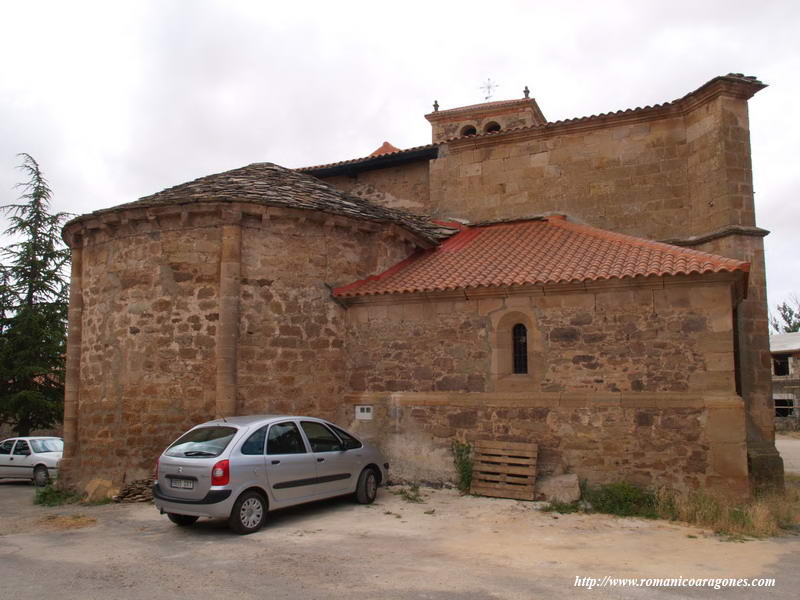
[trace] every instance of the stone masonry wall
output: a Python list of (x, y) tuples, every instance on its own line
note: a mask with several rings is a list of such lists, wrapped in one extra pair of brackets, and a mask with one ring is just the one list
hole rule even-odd
[(451, 310), (452, 303), (445, 302), (426, 305), (419, 304), (364, 306), (351, 307), (348, 311), (348, 326), (346, 347), (349, 390), (354, 391), (485, 391), (489, 385), (489, 367), (490, 353), (486, 318), (469, 310)]
[(703, 234), (732, 224), (753, 225), (747, 110), (745, 101), (717, 98), (686, 115), (676, 114), (650, 119), (609, 121), (600, 125), (578, 127), (565, 125), (513, 135), (453, 142), (441, 148), (439, 158), (431, 162), (431, 205), (436, 215), (463, 218), (476, 221), (521, 217), (552, 212), (562, 212), (597, 227), (653, 239), (662, 239)]
[[(76, 253), (72, 307), (80, 305), (83, 310), (71, 312), (68, 358), (77, 358), (78, 372), (70, 374), (64, 437), (69, 450), (65, 455), (63, 478), (68, 485), (102, 495), (132, 480), (149, 476), (156, 457), (168, 444), (190, 427), (220, 415), (278, 412), (303, 412), (330, 417), (345, 387), (344, 310), (332, 300), (326, 284), (341, 285), (385, 269), (408, 256), (413, 240), (397, 228), (304, 211), (262, 207), (210, 204), (189, 212), (179, 207), (124, 211), (73, 227), (68, 236), (81, 248)], [(222, 278), (226, 295), (237, 294), (222, 301)], [(78, 429), (68, 434), (66, 423)]]
[[(348, 311), (347, 352), (350, 390), (356, 392), (391, 391), (489, 391), (509, 388), (505, 385), (508, 379), (516, 380), (515, 391), (563, 391), (735, 392), (730, 282), (663, 286), (650, 281), (617, 288), (600, 286), (586, 291), (547, 292), (532, 290), (530, 294), (501, 298), (485, 296), (470, 300), (448, 298), (395, 304), (369, 303), (351, 306)], [(517, 322), (528, 323), (529, 376), (506, 373), (495, 358), (499, 329), (510, 329)]]
[(242, 414), (291, 413), (331, 417), (345, 387), (344, 326), (344, 310), (332, 300), (325, 284), (342, 285), (386, 269), (405, 258), (410, 251), (401, 241), (386, 238), (380, 233), (362, 233), (355, 235), (347, 228), (318, 226), (308, 223), (299, 227), (295, 219), (278, 219), (272, 221), (268, 230), (247, 226), (243, 228), (243, 249), (240, 301), (241, 315), (238, 348), (238, 372), (239, 410)]
[(109, 476), (109, 472), (119, 470), (115, 479), (128, 475), (128, 480), (149, 476), (158, 448), (162, 448), (195, 423), (214, 417), (214, 355), (217, 317), (219, 231), (215, 228), (164, 229), (160, 231), (124, 236), (104, 236), (88, 240), (84, 248), (84, 277), (83, 341), (81, 351), (78, 432), (80, 469), (83, 483), (93, 476)]
[[(391, 479), (401, 481), (454, 482), (456, 477), (450, 448), (452, 441), (498, 440), (536, 443), (539, 447), (538, 476), (572, 472), (592, 485), (623, 481), (653, 488), (664, 487), (684, 491), (702, 488), (739, 496), (749, 495), (743, 405), (737, 396), (723, 395), (643, 393), (554, 394), (550, 393), (509, 394), (485, 393), (462, 394), (442, 393), (394, 394), (378, 393), (353, 395), (341, 410), (340, 419), (361, 435), (381, 445), (389, 458)], [(373, 404), (375, 417), (371, 422), (354, 420), (354, 404)]]
[(464, 218), (472, 222), (525, 217), (553, 212), (563, 213), (593, 226), (656, 240), (681, 239), (703, 235), (734, 225), (749, 226), (755, 225), (747, 100), (724, 94), (708, 98), (684, 111), (674, 108), (582, 121), (552, 124), (542, 128), (450, 141), (439, 145), (439, 159), (325, 178), (328, 183), (383, 204), (442, 217)]
[(421, 161), (390, 168), (362, 172), (352, 175), (340, 175), (323, 179), (327, 183), (346, 191), (365, 198), (379, 205), (403, 209), (419, 214), (427, 214), (431, 212), (430, 201), (429, 168), (428, 161)]

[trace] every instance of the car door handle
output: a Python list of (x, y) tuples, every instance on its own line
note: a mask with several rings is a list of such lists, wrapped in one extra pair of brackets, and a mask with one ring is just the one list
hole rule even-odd
[(281, 461), (279, 460), (273, 460), (272, 459), (271, 464), (274, 465), (280, 464)]
[(325, 458), (319, 457), (315, 460), (317, 460), (317, 462), (322, 462), (326, 459)]

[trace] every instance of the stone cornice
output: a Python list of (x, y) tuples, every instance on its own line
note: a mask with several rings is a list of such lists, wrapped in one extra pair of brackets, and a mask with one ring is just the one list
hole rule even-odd
[[(396, 237), (420, 248), (432, 247), (431, 243), (395, 223), (366, 221), (349, 218), (345, 216), (302, 209), (274, 206), (245, 202), (219, 202), (214, 200), (155, 206), (132, 206), (107, 212), (93, 213), (74, 219), (63, 227), (62, 236), (67, 245), (72, 248), (89, 242), (94, 234), (103, 233), (110, 239), (145, 234), (155, 231), (218, 226), (241, 223), (243, 227), (267, 227), (272, 219), (294, 219), (302, 226), (337, 227), (368, 234), (384, 231), (387, 236)], [(204, 220), (201, 226), (194, 222), (199, 219)]]
[(466, 137), (453, 138), (442, 142), (450, 149), (457, 152), (463, 149), (477, 148), (503, 141), (513, 141), (588, 131), (623, 125), (630, 125), (676, 117), (682, 117), (720, 96), (726, 96), (746, 100), (767, 86), (756, 79), (733, 74), (714, 78), (696, 90), (675, 101), (640, 108), (630, 109), (552, 122), (542, 125)]
[(724, 237), (734, 235), (738, 235), (754, 237), (764, 237), (770, 233), (770, 231), (754, 226), (731, 225), (703, 234), (686, 238), (672, 238), (659, 241), (673, 245), (689, 247), (698, 245)]
[(659, 408), (692, 408), (743, 409), (743, 399), (734, 393), (617, 392), (587, 391), (589, 392), (369, 392), (344, 394), (344, 401), (353, 404), (376, 403), (405, 406), (517, 407), (579, 408), (584, 407)]

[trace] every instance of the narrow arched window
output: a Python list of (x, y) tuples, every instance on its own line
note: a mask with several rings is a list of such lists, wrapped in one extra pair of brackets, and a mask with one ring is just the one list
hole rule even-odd
[(513, 328), (512, 332), (513, 346), (513, 374), (527, 374), (528, 372), (527, 334), (527, 330), (524, 324), (516, 324)]
[(499, 123), (492, 121), (487, 124), (484, 129), (484, 132), (488, 133), (497, 132), (501, 131), (501, 127)]
[(460, 134), (462, 136), (469, 136), (476, 135), (477, 131), (475, 127), (471, 125), (466, 125), (468, 126), (463, 127)]

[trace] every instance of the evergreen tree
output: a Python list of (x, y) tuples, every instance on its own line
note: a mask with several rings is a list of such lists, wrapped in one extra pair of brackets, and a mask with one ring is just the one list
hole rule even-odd
[(775, 315), (770, 315), (770, 324), (775, 333), (791, 333), (800, 331), (800, 298), (792, 294), (789, 301), (777, 305), (777, 310), (780, 320)]
[(68, 282), (66, 270), (70, 255), (61, 238), (61, 228), (68, 215), (64, 213), (50, 214), (51, 191), (36, 161), (29, 154), (21, 154), (21, 168), (28, 180), (18, 185), (22, 192), (18, 203), (0, 207), (11, 223), (4, 233), (19, 241), (3, 249), (2, 276), (0, 280), (0, 421), (11, 425), (18, 435), (27, 435), (34, 429), (51, 427), (62, 418), (63, 408)]

